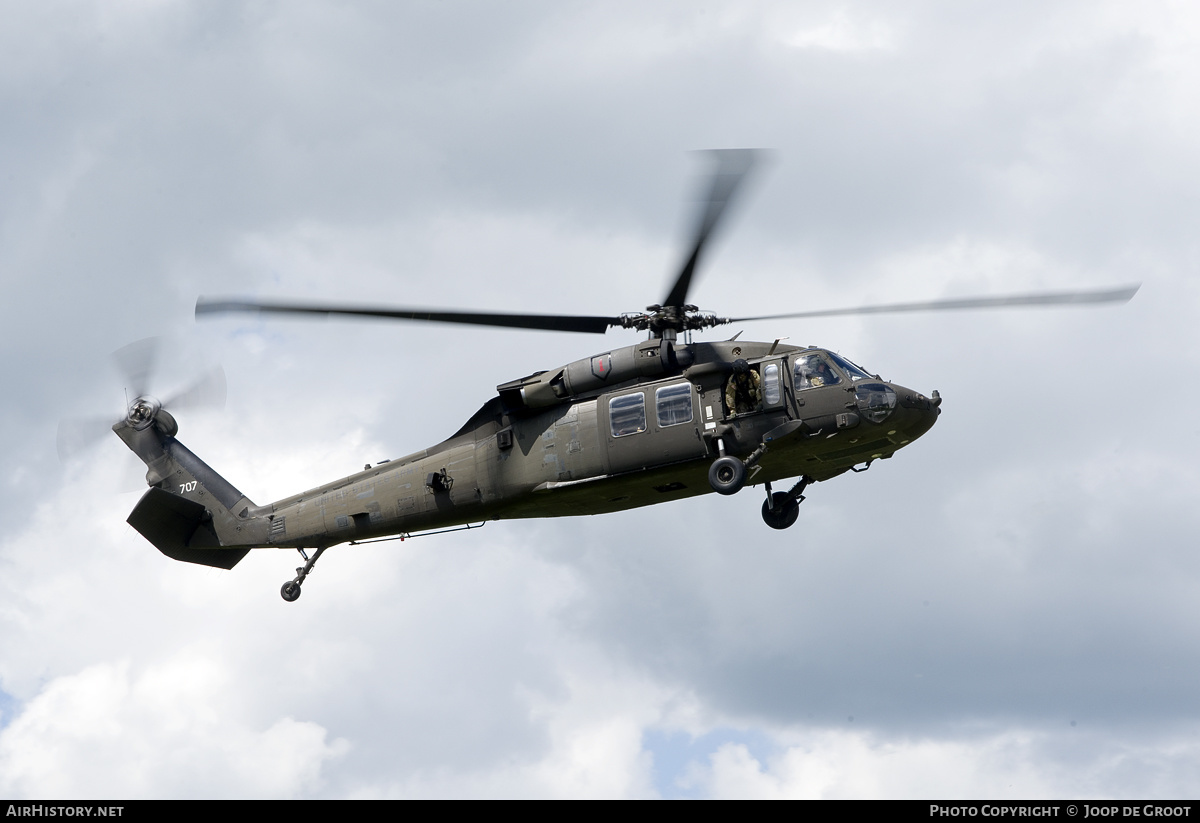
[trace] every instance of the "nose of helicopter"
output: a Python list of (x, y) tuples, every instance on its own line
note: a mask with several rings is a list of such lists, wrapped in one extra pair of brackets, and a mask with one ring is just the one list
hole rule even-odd
[(931, 429), (940, 414), (941, 396), (935, 389), (929, 397), (910, 389), (895, 384), (894, 388), (898, 398), (897, 418), (894, 422), (901, 426), (906, 436), (906, 441), (911, 442)]

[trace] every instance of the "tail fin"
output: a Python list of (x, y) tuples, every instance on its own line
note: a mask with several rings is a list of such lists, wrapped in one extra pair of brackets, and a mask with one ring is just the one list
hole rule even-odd
[(173, 559), (230, 570), (249, 552), (249, 548), (237, 549), (221, 548), (219, 539), (213, 527), (213, 515), (204, 505), (156, 487), (149, 489), (129, 516), (128, 522), (165, 555)]
[(129, 516), (128, 522), (165, 555), (177, 560), (231, 570), (254, 546), (267, 546), (268, 520), (258, 516), (255, 504), (173, 437), (178, 430), (174, 419), (161, 408), (144, 408), (139, 416), (132, 411), (128, 417), (113, 426), (113, 431), (148, 465), (147, 482), (151, 486)]

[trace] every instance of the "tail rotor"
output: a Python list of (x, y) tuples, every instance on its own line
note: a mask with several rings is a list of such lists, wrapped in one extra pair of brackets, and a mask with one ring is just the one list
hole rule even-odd
[(162, 338), (152, 337), (136, 341), (112, 353), (113, 360), (124, 380), (127, 396), (133, 396), (122, 416), (103, 415), (63, 418), (59, 423), (57, 435), (57, 449), (60, 461), (65, 464), (76, 458), (110, 434), (115, 426), (124, 423), (139, 432), (156, 424), (166, 434), (173, 437), (179, 428), (169, 409), (176, 411), (189, 411), (224, 408), (227, 388), (224, 372), (219, 366), (211, 368), (162, 401), (147, 391), (155, 380), (156, 367), (162, 347)]

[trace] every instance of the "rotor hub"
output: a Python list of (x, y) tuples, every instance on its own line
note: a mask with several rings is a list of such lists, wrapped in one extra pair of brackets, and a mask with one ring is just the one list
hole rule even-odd
[(145, 395), (136, 399), (131, 405), (127, 413), (126, 422), (134, 429), (140, 431), (151, 426), (162, 407), (160, 401), (150, 395)]
[(620, 316), (620, 325), (625, 328), (630, 328), (650, 332), (655, 337), (673, 336), (686, 331), (700, 330), (730, 322), (728, 318), (721, 318), (710, 312), (702, 312), (695, 306), (690, 304), (682, 306), (668, 306), (652, 305), (647, 307), (646, 313), (628, 313)]

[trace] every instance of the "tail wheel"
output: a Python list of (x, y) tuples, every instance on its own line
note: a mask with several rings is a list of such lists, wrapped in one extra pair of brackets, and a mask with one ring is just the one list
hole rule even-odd
[(709, 470), (709, 481), (712, 488), (717, 492), (724, 495), (731, 495), (737, 493), (744, 485), (746, 478), (746, 468), (744, 462), (728, 455), (715, 460)]
[(281, 588), (281, 595), (284, 600), (288, 602), (293, 602), (298, 599), (301, 593), (301, 585), (293, 580), (285, 583)]
[(782, 530), (788, 528), (794, 524), (798, 518), (799, 508), (799, 502), (788, 493), (784, 492), (775, 492), (771, 497), (770, 501), (764, 501), (762, 508), (762, 516), (765, 523), (773, 529)]

